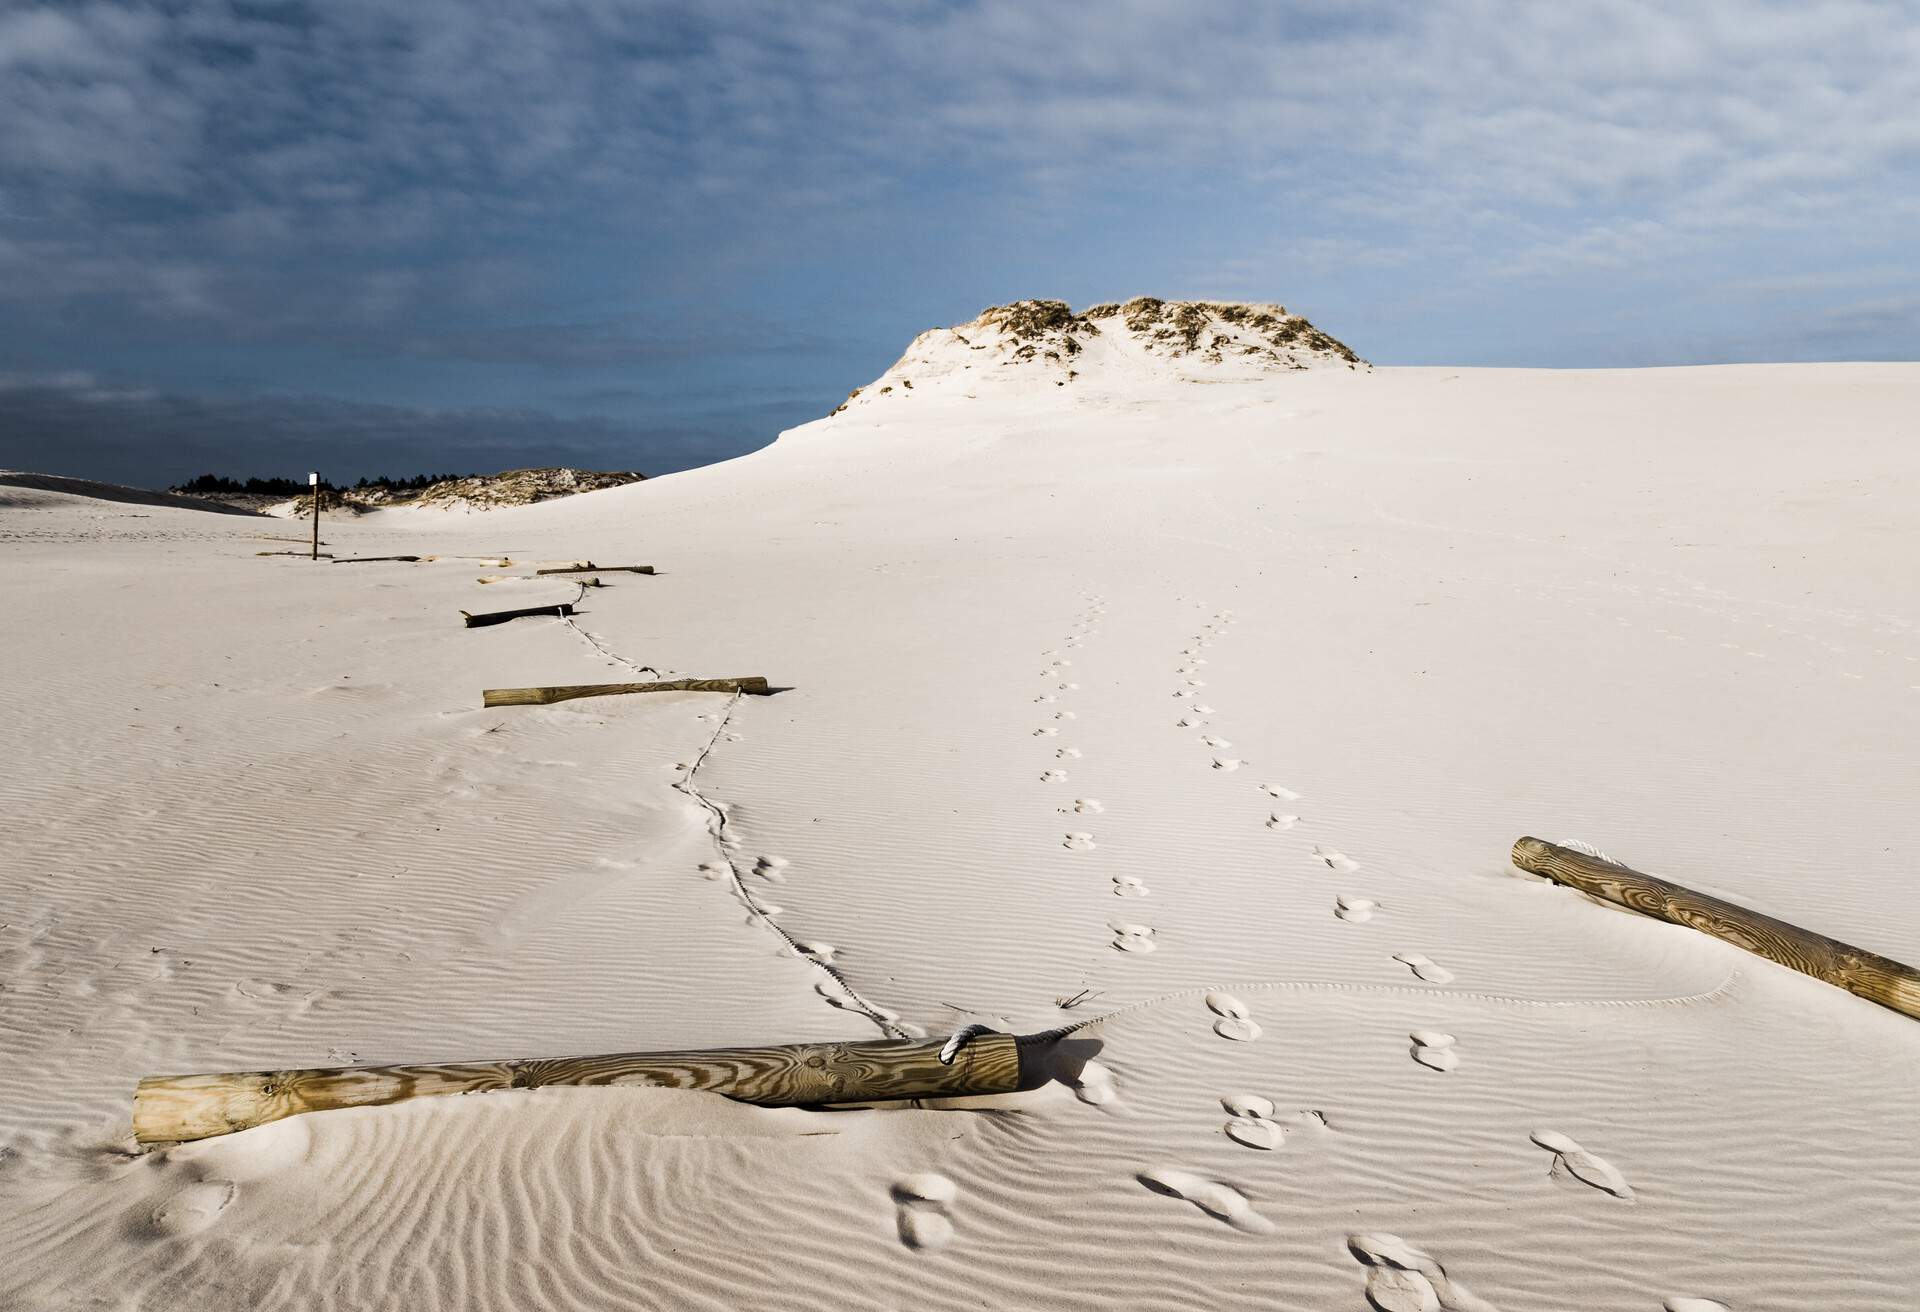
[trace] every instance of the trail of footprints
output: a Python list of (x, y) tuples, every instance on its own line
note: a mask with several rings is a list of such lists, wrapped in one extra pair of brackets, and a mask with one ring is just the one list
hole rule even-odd
[[(1141, 956), (1157, 950), (1154, 928), (1148, 925), (1117, 918), (1107, 922), (1113, 950)], [(1077, 691), (1078, 685), (1059, 676), (1072, 663), (1058, 648), (1040, 653), (1048, 662), (1040, 677), (1055, 682), (1033, 700), (1036, 705), (1059, 707), (1061, 694)], [(1095, 626), (1107, 610), (1104, 600), (1092, 596), (1088, 609), (1070, 630), (1063, 649), (1079, 648), (1088, 637), (1098, 634)], [(1151, 891), (1139, 876), (1110, 876), (1114, 896), (1131, 899), (1145, 898)], [(1052, 711), (1049, 722), (1031, 731), (1034, 737), (1056, 737), (1078, 717), (1075, 711), (1063, 708)], [(1086, 830), (1067, 830), (1060, 841), (1065, 850), (1081, 852), (1097, 850), (1096, 834)], [(1076, 797), (1059, 811), (1089, 817), (1105, 813), (1105, 805), (1096, 797)], [(1070, 762), (1084, 758), (1080, 748), (1064, 744), (1053, 751), (1055, 761)], [(1050, 783), (1069, 783), (1069, 772), (1058, 766), (1042, 770), (1040, 781)], [(1100, 1098), (1089, 1097), (1090, 1085), (1084, 1084), (1077, 1090), (1085, 1101), (1104, 1101), (1111, 1096), (1111, 1082), (1099, 1086)]]
[[(1235, 772), (1248, 762), (1224, 754), (1233, 743), (1212, 730), (1208, 717), (1214, 708), (1195, 702), (1196, 690), (1205, 684), (1195, 676), (1206, 662), (1201, 653), (1231, 625), (1233, 611), (1223, 610), (1213, 615), (1179, 652), (1183, 662), (1173, 671), (1180, 680), (1172, 695), (1189, 703), (1175, 724), (1180, 728), (1205, 730), (1198, 737), (1200, 744), (1214, 754), (1210, 764), (1215, 771)], [(1284, 804), (1301, 801), (1303, 795), (1282, 784), (1267, 783), (1259, 785), (1261, 792), (1280, 805), (1271, 807), (1263, 827), (1275, 831), (1293, 830), (1303, 818)], [(1382, 908), (1378, 900), (1343, 892), (1335, 897), (1335, 917), (1352, 924), (1371, 921)], [(1394, 954), (1393, 960), (1407, 967), (1422, 982), (1447, 985), (1454, 979), (1453, 973), (1426, 956), (1408, 953)], [(1362, 864), (1337, 848), (1315, 844), (1309, 849), (1310, 860), (1341, 875), (1359, 872)]]
[[(1348, 1250), (1366, 1272), (1365, 1297), (1376, 1312), (1495, 1312), (1424, 1250), (1393, 1233), (1365, 1233), (1348, 1236)], [(1184, 1201), (1215, 1220), (1247, 1235), (1271, 1235), (1278, 1229), (1232, 1182), (1164, 1165), (1140, 1172), (1135, 1179), (1152, 1192)], [(1210, 729), (1211, 707), (1199, 702), (1201, 651), (1230, 624), (1231, 612), (1221, 611), (1184, 647), (1173, 697), (1186, 703), (1176, 725), (1206, 731), (1197, 735), (1214, 771), (1235, 773), (1247, 762), (1229, 755), (1233, 742)], [(1305, 1110), (1281, 1115), (1270, 1098), (1238, 1093), (1220, 1099), (1227, 1118), (1222, 1132), (1237, 1145), (1259, 1152), (1279, 1151), (1293, 1134), (1328, 1124), (1323, 1113)], [(954, 1231), (945, 1209), (958, 1194), (951, 1182), (938, 1175), (917, 1175), (894, 1185), (901, 1241), (913, 1249), (934, 1249), (949, 1243)], [(1536, 1130), (1530, 1140), (1551, 1155), (1549, 1178), (1574, 1188), (1591, 1188), (1631, 1202), (1634, 1192), (1613, 1165), (1558, 1131)], [(1242, 998), (1214, 989), (1203, 996), (1216, 1036), (1236, 1044), (1257, 1041), (1264, 1031)], [(1457, 1070), (1462, 1058), (1454, 1034), (1420, 1028), (1409, 1033), (1409, 1054), (1414, 1062), (1439, 1074)], [(1092, 1061), (1069, 1083), (1079, 1101), (1098, 1106), (1115, 1100), (1114, 1078), (1104, 1066)], [(1113, 949), (1138, 955), (1156, 950), (1153, 927), (1116, 917), (1108, 922)], [(1302, 800), (1300, 794), (1280, 784), (1259, 785), (1274, 803), (1264, 827), (1289, 831), (1302, 821), (1287, 805)], [(1344, 892), (1334, 895), (1333, 915), (1348, 924), (1366, 924), (1385, 909), (1377, 899)], [(1423, 954), (1402, 951), (1391, 958), (1424, 983), (1444, 985), (1455, 979), (1451, 971)], [(1361, 864), (1336, 848), (1315, 844), (1309, 850), (1312, 861), (1341, 875), (1357, 872)], [(1071, 663), (1052, 650), (1042, 655), (1054, 658), (1041, 675), (1057, 682), (1034, 701), (1058, 706), (1058, 694), (1075, 690), (1060, 674)], [(1725, 1304), (1693, 1297), (1670, 1297), (1663, 1305), (1667, 1312), (1732, 1312)], [(1138, 877), (1113, 875), (1112, 892), (1122, 898), (1145, 898), (1151, 892)], [(1067, 647), (1080, 645), (1106, 607), (1096, 599), (1069, 639)], [(1092, 851), (1098, 846), (1091, 831), (1069, 830), (1061, 841), (1069, 851)], [(1081, 797), (1059, 810), (1077, 815), (1099, 815), (1106, 809), (1098, 799)], [(1074, 714), (1063, 709), (1032, 735), (1054, 738)], [(1067, 783), (1067, 770), (1056, 765), (1039, 775), (1043, 782)], [(1053, 755), (1061, 763), (1082, 759), (1078, 748), (1062, 745)]]

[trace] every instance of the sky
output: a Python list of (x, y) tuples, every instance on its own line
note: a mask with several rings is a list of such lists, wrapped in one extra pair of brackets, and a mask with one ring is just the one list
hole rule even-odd
[(1029, 295), (1085, 304), (1137, 295), (1280, 301), (1378, 363), (1603, 367), (1767, 361), (1920, 359), (1920, 0), (1634, 0), (1219, 3), (777, 0), (160, 0), (47, 4), (0, 0), (0, 465), (160, 486), (199, 474), (372, 476), (557, 464), (663, 473), (755, 450), (881, 373), (917, 333)]

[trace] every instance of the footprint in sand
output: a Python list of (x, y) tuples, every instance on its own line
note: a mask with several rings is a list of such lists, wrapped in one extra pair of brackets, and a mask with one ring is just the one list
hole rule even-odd
[(1185, 1171), (1168, 1168), (1158, 1168), (1140, 1173), (1137, 1177), (1143, 1185), (1156, 1193), (1188, 1201), (1205, 1213), (1244, 1233), (1263, 1235), (1275, 1233), (1277, 1229), (1273, 1222), (1256, 1212), (1244, 1195), (1230, 1185)]
[(1050, 769), (1042, 773), (1039, 777), (1043, 782), (1065, 782), (1068, 777), (1065, 771)]
[(1337, 850), (1320, 848), (1316, 846), (1312, 853), (1313, 857), (1331, 869), (1342, 872), (1350, 872), (1360, 869), (1359, 863)]
[(1053, 704), (1057, 702), (1057, 698), (1052, 694), (1043, 694), (1033, 699), (1036, 704)]
[(1605, 1160), (1587, 1151), (1569, 1137), (1550, 1130), (1535, 1130), (1530, 1137), (1532, 1142), (1555, 1155), (1549, 1176), (1562, 1183), (1576, 1181), (1629, 1201), (1634, 1199), (1634, 1192), (1617, 1169)]
[(1078, 1074), (1067, 1081), (1080, 1101), (1093, 1105), (1105, 1105), (1115, 1100), (1117, 1093), (1112, 1073), (1099, 1062), (1088, 1060)]
[(1367, 1269), (1366, 1297), (1379, 1312), (1495, 1312), (1494, 1307), (1448, 1276), (1444, 1268), (1427, 1252), (1390, 1233), (1355, 1234), (1348, 1237), (1349, 1252)]
[(1676, 1296), (1667, 1298), (1663, 1302), (1664, 1312), (1733, 1312), (1729, 1305), (1712, 1299)]
[(1078, 851), (1094, 849), (1096, 845), (1091, 834), (1084, 832), (1070, 832), (1065, 835), (1063, 846), (1068, 849)]
[(1215, 758), (1212, 763), (1213, 770), (1228, 772), (1237, 771), (1241, 766), (1243, 761), (1233, 758)]
[(1098, 799), (1088, 798), (1078, 798), (1073, 801), (1073, 810), (1077, 813), (1100, 813), (1104, 811), (1104, 805)]
[(168, 1235), (186, 1235), (196, 1233), (210, 1226), (232, 1201), (237, 1194), (237, 1186), (230, 1180), (202, 1180), (186, 1186), (167, 1197), (151, 1213), (151, 1225), (160, 1233)]
[(1300, 818), (1297, 814), (1274, 812), (1269, 817), (1265, 823), (1265, 827), (1275, 830), (1285, 830), (1293, 828), (1298, 822)]
[(1222, 1105), (1232, 1118), (1223, 1128), (1228, 1136), (1244, 1146), (1262, 1150), (1273, 1150), (1283, 1145), (1286, 1135), (1285, 1129), (1273, 1120), (1275, 1107), (1271, 1100), (1255, 1095), (1236, 1095), (1222, 1100)]
[(1201, 704), (1196, 702), (1192, 708), (1197, 714), (1205, 715), (1214, 713), (1214, 708), (1208, 705)]
[[(844, 1010), (878, 1018), (890, 1024), (900, 1021), (900, 1014), (886, 1008), (872, 1005), (855, 998), (845, 987), (835, 980), (824, 980), (814, 986), (815, 992), (832, 1006)], [(896, 1027), (905, 1032), (916, 1028), (903, 1024)], [(918, 1037), (924, 1037), (923, 1030)]]
[(771, 882), (784, 882), (786, 869), (790, 866), (790, 862), (784, 858), (776, 856), (761, 856), (756, 862), (754, 873)]
[(1078, 690), (1080, 686), (1075, 682), (1064, 682), (1056, 685), (1058, 689), (1066, 691), (1074, 691)]
[(1200, 739), (1201, 743), (1209, 748), (1224, 749), (1231, 747), (1231, 741), (1210, 735), (1203, 735)]
[(1120, 876), (1112, 876), (1113, 891), (1116, 896), (1135, 898), (1149, 896), (1149, 890), (1142, 880), (1136, 877)]
[(1446, 1072), (1455, 1069), (1459, 1063), (1459, 1055), (1455, 1048), (1456, 1040), (1454, 1036), (1442, 1032), (1424, 1030), (1411, 1032), (1410, 1037), (1413, 1045), (1409, 1053), (1415, 1061), (1437, 1071)]
[(902, 1243), (915, 1250), (930, 1251), (945, 1247), (954, 1238), (954, 1228), (944, 1209), (958, 1197), (958, 1187), (948, 1178), (933, 1172), (921, 1172), (906, 1176), (891, 1187), (891, 1195), (897, 1206), (897, 1226)]
[(1171, 695), (1176, 698), (1187, 698), (1193, 695), (1190, 690), (1184, 689), (1175, 689)]
[(1039, 728), (1033, 731), (1032, 736), (1057, 736), (1060, 730), (1056, 727), (1049, 726)]
[(1063, 710), (1055, 713), (1054, 718), (1057, 720), (1073, 720), (1077, 718), (1077, 714), (1071, 711)]
[(1262, 784), (1261, 789), (1270, 796), (1281, 800), (1290, 801), (1300, 800), (1302, 795), (1283, 786), (1272, 784)]
[(1079, 749), (1071, 747), (1064, 747), (1056, 751), (1055, 755), (1057, 759), (1077, 759), (1081, 757), (1083, 753)]
[(1371, 920), (1380, 906), (1376, 900), (1342, 894), (1336, 896), (1336, 917), (1345, 921), (1357, 923)]
[(821, 942), (794, 941), (793, 947), (801, 955), (819, 964), (833, 964), (837, 950), (833, 945)]
[(1199, 727), (1205, 725), (1205, 720), (1194, 718), (1190, 716), (1186, 716), (1176, 721), (1176, 727), (1186, 728), (1191, 727)]
[(1405, 965), (1422, 981), (1440, 984), (1451, 983), (1455, 977), (1451, 971), (1420, 954), (1401, 953), (1393, 955), (1393, 960)]
[(1218, 1017), (1213, 1026), (1214, 1032), (1222, 1037), (1238, 1041), (1251, 1041), (1261, 1037), (1262, 1030), (1258, 1023), (1251, 1019), (1250, 1011), (1244, 1003), (1236, 997), (1225, 992), (1213, 991), (1205, 995), (1205, 1005)]
[(1111, 946), (1120, 951), (1139, 954), (1151, 953), (1156, 950), (1153, 927), (1129, 922), (1109, 921), (1109, 927), (1115, 936)]

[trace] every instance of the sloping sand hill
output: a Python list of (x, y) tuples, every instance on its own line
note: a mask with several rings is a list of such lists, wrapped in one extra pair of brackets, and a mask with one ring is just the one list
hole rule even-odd
[[(258, 523), (175, 508), (0, 507), (8, 764), (0, 790), (0, 1304), (9, 1307), (1366, 1309), (1910, 1309), (1920, 1297), (1920, 1025), (1718, 943), (1516, 875), (1505, 857), (1519, 834), (1589, 840), (1633, 864), (1912, 962), (1920, 959), (1920, 614), (1915, 613), (1918, 365), (1807, 366), (1580, 372), (1315, 367), (1085, 369), (1067, 386), (1045, 358), (1015, 362), (991, 386), (928, 369), (925, 337), (896, 387), (731, 463), (478, 518), (372, 515), (326, 527), (336, 555), (435, 554), (435, 562), (338, 565), (259, 555)], [(880, 1034), (826, 964), (901, 1033), (1089, 1022), (1100, 1050), (1078, 1085), (963, 1106), (777, 1112), (672, 1090), (531, 1091), (315, 1115), (156, 1154), (130, 1151), (129, 1093), (144, 1073), (666, 1049)], [(791, 690), (764, 699), (684, 694), (480, 710), (481, 688), (630, 679), (636, 665), (670, 676), (760, 674)], [(464, 630), (457, 611), (572, 599), (576, 587), (500, 560), (655, 564), (585, 595), (578, 616)]]

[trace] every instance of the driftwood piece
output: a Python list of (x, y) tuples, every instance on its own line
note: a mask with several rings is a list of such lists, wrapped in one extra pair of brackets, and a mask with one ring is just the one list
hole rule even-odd
[(608, 566), (595, 565), (591, 562), (581, 562), (574, 565), (536, 569), (536, 575), (546, 575), (600, 571), (609, 572), (628, 572), (651, 575), (655, 572), (654, 565)]
[[(303, 558), (315, 558), (311, 552), (306, 550), (299, 551), (283, 550), (271, 550), (267, 551), (257, 551), (255, 555), (260, 557), (281, 556), (295, 556)], [(322, 552), (318, 554), (318, 558), (332, 559), (332, 553)]]
[(483, 690), (483, 707), (518, 705), (540, 705), (579, 698), (640, 693), (684, 691), (765, 694), (769, 692), (768, 680), (763, 676), (744, 676), (735, 678), (679, 679), (653, 682), (491, 689)]
[(1010, 1093), (1040, 1069), (1033, 1053), (1044, 1052), (1047, 1041), (987, 1032), (962, 1045), (950, 1065), (940, 1062), (941, 1041), (861, 1041), (543, 1059), (309, 1069), (149, 1077), (138, 1084), (133, 1109), (134, 1136), (142, 1143), (180, 1142), (230, 1133), (305, 1112), (388, 1104), (417, 1097), (557, 1086), (641, 1086), (707, 1090), (763, 1106), (786, 1106)]
[(1643, 914), (1692, 928), (1920, 1020), (1920, 970), (1764, 914), (1578, 851), (1531, 837), (1522, 837), (1513, 845), (1512, 860), (1517, 867)]
[(422, 558), (417, 555), (396, 555), (390, 556), (351, 558), (339, 558), (334, 560), (334, 564), (347, 563), (363, 563), (387, 561), (398, 562), (419, 562)]
[(574, 614), (573, 603), (567, 602), (551, 605), (476, 614), (461, 610), (465, 626), (469, 628), (488, 626), (523, 617), (538, 616), (569, 616)]

